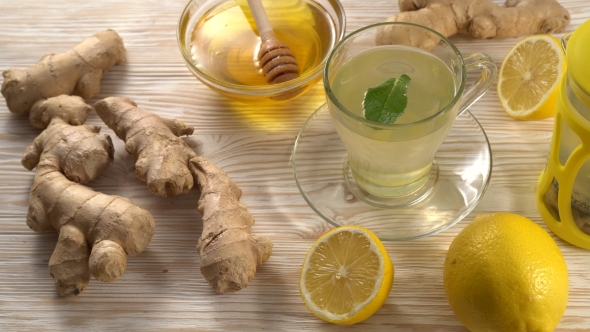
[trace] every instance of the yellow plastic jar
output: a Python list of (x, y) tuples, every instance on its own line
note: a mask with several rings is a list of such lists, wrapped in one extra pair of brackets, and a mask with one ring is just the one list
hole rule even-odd
[(586, 249), (590, 249), (590, 19), (577, 28), (574, 32), (563, 37), (562, 43), (566, 52), (567, 72), (564, 76), (560, 85), (550, 152), (545, 170), (541, 173), (538, 183), (536, 198), (539, 211), (544, 221), (555, 234), (570, 243)]

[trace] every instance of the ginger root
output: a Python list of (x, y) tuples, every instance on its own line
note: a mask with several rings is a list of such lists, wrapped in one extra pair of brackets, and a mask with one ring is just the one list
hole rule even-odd
[[(496, 38), (509, 38), (538, 33), (558, 33), (564, 31), (570, 21), (570, 14), (555, 0), (507, 0), (503, 6), (498, 5), (489, 0), (399, 0), (399, 7), (401, 12), (388, 18), (387, 21), (398, 22), (408, 22), (428, 27), (440, 33), (446, 37), (459, 33), (463, 33), (475, 38), (485, 39)], [(405, 33), (397, 27), (389, 26), (382, 30), (377, 39), (380, 44), (389, 44), (398, 43), (399, 38), (411, 41), (402, 43), (431, 50), (438, 41), (417, 34), (408, 36), (401, 36)]]
[(67, 52), (60, 54), (47, 54), (35, 65), (25, 70), (11, 69), (3, 72), (4, 80), (1, 88), (1, 92), (5, 98), (9, 109), (12, 113), (19, 114), (27, 113), (36, 102), (40, 100), (65, 94), (69, 95), (73, 94), (86, 98), (93, 98), (100, 90), (100, 81), (102, 77), (111, 67), (122, 63), (125, 59), (125, 50), (122, 39), (114, 30), (105, 30), (86, 39)]
[(30, 170), (36, 167), (35, 177), (30, 193), (27, 225), (36, 232), (55, 229), (59, 232), (58, 242), (49, 262), (49, 267), (59, 293), (63, 296), (77, 295), (85, 289), (91, 274), (98, 280), (107, 282), (118, 279), (126, 269), (127, 257), (141, 253), (149, 243), (154, 233), (154, 220), (149, 212), (135, 205), (126, 198), (102, 194), (80, 184), (94, 180), (112, 162), (114, 150), (109, 135), (99, 134), (100, 126), (81, 125), (92, 108), (79, 97), (62, 95), (38, 102), (32, 107), (30, 117), (33, 126), (37, 128), (47, 127), (26, 150), (22, 160), (23, 166)]
[(198, 242), (197, 248), (201, 256), (200, 267), (201, 273), (213, 288), (220, 293), (232, 292), (245, 288), (255, 275), (257, 266), (263, 263), (270, 257), (272, 250), (272, 243), (269, 238), (251, 235), (251, 227), (255, 220), (240, 201), (241, 191), (226, 173), (205, 158), (199, 156), (178, 136), (192, 134), (193, 128), (179, 121), (162, 118), (138, 108), (134, 102), (126, 98), (110, 97), (96, 102), (95, 108), (101, 119), (125, 141), (127, 151), (137, 159), (136, 173), (140, 179), (145, 178), (151, 191), (160, 195), (170, 195), (190, 190), (194, 181), (201, 191), (197, 209), (203, 214), (203, 232)]
[(119, 98), (107, 98), (96, 103), (95, 107), (98, 114), (108, 127), (112, 129), (120, 139), (124, 140), (126, 151), (136, 158), (135, 172), (137, 177), (148, 184), (148, 188), (155, 194), (161, 196), (172, 196), (189, 191), (193, 186), (193, 178), (188, 167), (188, 161), (196, 155), (179, 136), (192, 134), (194, 129), (177, 120), (172, 120), (161, 118), (154, 114), (137, 109), (135, 103), (129, 99)]
[(270, 239), (266, 237), (252, 235), (249, 230), (254, 223), (254, 219), (243, 204), (239, 202), (242, 192), (228, 176), (225, 172), (203, 157), (192, 158), (189, 165), (196, 178), (200, 191), (200, 198), (198, 202), (198, 209), (203, 215), (203, 233), (198, 241), (197, 248), (201, 257), (200, 268), (202, 273), (214, 289), (222, 293), (237, 291), (247, 286), (255, 274), (257, 265), (264, 263), (271, 256), (273, 244)]

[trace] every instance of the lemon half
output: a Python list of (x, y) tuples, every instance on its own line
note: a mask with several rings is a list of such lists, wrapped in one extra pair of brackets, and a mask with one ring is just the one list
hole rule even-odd
[(508, 53), (502, 63), (498, 77), (498, 95), (501, 103), (506, 113), (515, 118), (525, 120), (534, 120), (552, 117), (555, 113), (555, 109), (557, 98), (558, 86), (566, 69), (565, 55), (558, 39), (549, 35), (531, 35), (518, 42)]
[(371, 232), (364, 228), (356, 226), (344, 226), (332, 230), (320, 237), (313, 245), (306, 256), (302, 269), (300, 280), (300, 292), (303, 300), (308, 309), (316, 316), (331, 323), (348, 325), (358, 323), (372, 316), (385, 302), (390, 292), (393, 282), (394, 268), (385, 248), (378, 238)]

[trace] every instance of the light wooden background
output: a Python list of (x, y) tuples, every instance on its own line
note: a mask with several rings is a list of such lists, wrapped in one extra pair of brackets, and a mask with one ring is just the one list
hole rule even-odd
[[(308, 116), (325, 101), (321, 83), (300, 99), (277, 107), (246, 107), (221, 97), (196, 80), (185, 67), (176, 43), (176, 24), (186, 2), (182, 0), (104, 0), (96, 1), (64, 0), (41, 1), (23, 0), (0, 0), (0, 70), (29, 67), (47, 52), (63, 52), (90, 35), (107, 28), (115, 29), (123, 38), (127, 49), (127, 63), (111, 70), (103, 80), (99, 98), (115, 95), (131, 97), (143, 108), (163, 116), (174, 117), (195, 126), (195, 134), (188, 140), (196, 150), (223, 168), (244, 191), (243, 200), (256, 220), (255, 233), (271, 237), (275, 244), (273, 255), (260, 269), (249, 287), (231, 295), (217, 295), (198, 272), (199, 257), (195, 245), (202, 229), (200, 214), (196, 211), (197, 191), (173, 198), (161, 198), (151, 194), (134, 176), (132, 158), (125, 153), (122, 142), (104, 125), (103, 130), (112, 136), (117, 150), (115, 163), (91, 186), (101, 192), (129, 197), (154, 215), (157, 226), (155, 237), (144, 253), (129, 260), (127, 271), (120, 280), (108, 284), (92, 280), (84, 293), (74, 299), (57, 297), (47, 265), (56, 240), (56, 233), (36, 234), (26, 226), (27, 198), (34, 174), (20, 166), (21, 154), (38, 133), (29, 126), (28, 119), (12, 115), (0, 102), (0, 330), (5, 331), (88, 330), (217, 331), (265, 330), (276, 331), (302, 330), (335, 331), (349, 330), (370, 331), (466, 331), (448, 306), (442, 284), (442, 267), (447, 248), (456, 234), (478, 214), (506, 210), (524, 215), (544, 226), (537, 211), (534, 196), (537, 179), (545, 164), (552, 132), (553, 119), (526, 123), (510, 119), (501, 109), (494, 86), (471, 110), (489, 136), (493, 153), (493, 173), (491, 183), (481, 202), (468, 217), (450, 229), (428, 238), (409, 242), (385, 244), (395, 266), (395, 282), (387, 303), (372, 317), (362, 324), (346, 328), (322, 322), (309, 313), (298, 295), (299, 268), (312, 241), (330, 227), (307, 206), (295, 185), (290, 159), (295, 137)], [(570, 280), (569, 305), (557, 331), (590, 331), (590, 253), (555, 238), (568, 264)], [(344, 0), (349, 32), (368, 24), (382, 21), (398, 10), (396, 0)], [(486, 52), (499, 64), (516, 39), (483, 41), (458, 36), (451, 38), (463, 53)], [(560, 0), (573, 16), (568, 32), (590, 17), (590, 5), (587, 0)], [(88, 123), (102, 124), (94, 113)]]

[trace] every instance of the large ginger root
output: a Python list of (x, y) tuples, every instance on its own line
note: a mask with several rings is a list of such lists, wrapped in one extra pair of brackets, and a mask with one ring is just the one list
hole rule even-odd
[[(498, 5), (489, 0), (399, 0), (400, 13), (394, 15), (388, 18), (387, 21), (415, 23), (433, 29), (447, 37), (459, 33), (467, 34), (475, 38), (487, 39), (492, 38), (509, 38), (538, 33), (558, 33), (563, 31), (570, 21), (570, 14), (555, 0), (507, 0), (503, 6)], [(419, 35), (399, 36), (405, 34), (401, 30), (391, 26), (382, 30), (377, 40), (382, 44), (389, 44), (398, 43), (399, 37), (412, 42), (403, 42), (403, 44), (430, 49), (439, 41)]]
[(269, 238), (251, 235), (250, 228), (254, 223), (254, 219), (243, 204), (238, 201), (242, 192), (224, 172), (205, 158), (196, 157), (191, 159), (189, 165), (196, 178), (200, 191), (200, 198), (198, 204), (198, 209), (203, 215), (203, 232), (198, 242), (197, 248), (201, 257), (200, 268), (202, 273), (212, 286), (221, 293), (237, 291), (247, 286), (255, 274), (257, 265), (264, 263), (271, 256), (273, 244)]
[(28, 112), (33, 105), (39, 100), (57, 96), (62, 94), (69, 95), (73, 94), (86, 98), (93, 98), (100, 91), (100, 81), (105, 72), (115, 65), (120, 64), (125, 60), (125, 49), (121, 38), (114, 30), (105, 30), (86, 39), (67, 52), (60, 54), (47, 54), (35, 65), (25, 70), (11, 69), (3, 72), (4, 80), (1, 88), (1, 92), (5, 98), (9, 109), (12, 113), (21, 114)]
[(172, 196), (189, 191), (193, 186), (193, 178), (188, 167), (188, 161), (196, 155), (179, 136), (192, 134), (194, 129), (179, 121), (161, 118), (154, 114), (137, 109), (136, 104), (130, 100), (121, 98), (107, 98), (96, 103), (95, 107), (98, 114), (105, 123), (116, 133), (118, 137), (126, 142), (126, 151), (136, 158), (135, 172), (137, 177), (148, 184), (148, 188), (156, 195), (165, 196)]
[[(198, 242), (197, 248), (201, 257), (200, 265), (201, 273), (213, 288), (220, 293), (232, 292), (245, 288), (255, 275), (257, 266), (263, 263), (270, 257), (272, 250), (272, 242), (266, 237), (255, 236), (250, 233), (255, 220), (240, 201), (241, 191), (227, 174), (206, 159), (197, 155), (179, 136), (191, 134), (194, 129), (179, 121), (165, 119), (139, 109), (133, 101), (124, 98), (110, 97), (96, 103), (95, 108), (101, 119), (125, 141), (127, 151), (137, 158), (138, 175), (147, 174), (148, 183), (165, 183), (165, 185), (154, 185), (149, 187), (155, 194), (168, 194), (182, 192), (193, 182), (186, 178), (188, 172), (200, 189), (198, 208), (203, 215), (203, 233)], [(180, 180), (174, 177), (174, 173), (178, 174)]]
[(154, 221), (150, 213), (123, 197), (106, 195), (81, 185), (95, 179), (112, 162), (114, 150), (109, 136), (99, 134), (100, 126), (81, 125), (92, 108), (79, 97), (64, 95), (37, 102), (32, 108), (30, 118), (34, 127), (39, 128), (47, 127), (26, 150), (22, 160), (23, 166), (30, 170), (36, 167), (35, 179), (31, 188), (27, 221), (28, 226), (38, 232), (56, 228), (59, 233), (58, 242), (49, 262), (50, 272), (61, 296), (77, 295), (85, 289), (91, 274), (98, 280), (107, 282), (118, 279), (126, 269), (127, 256), (137, 255), (145, 249), (154, 234)]

